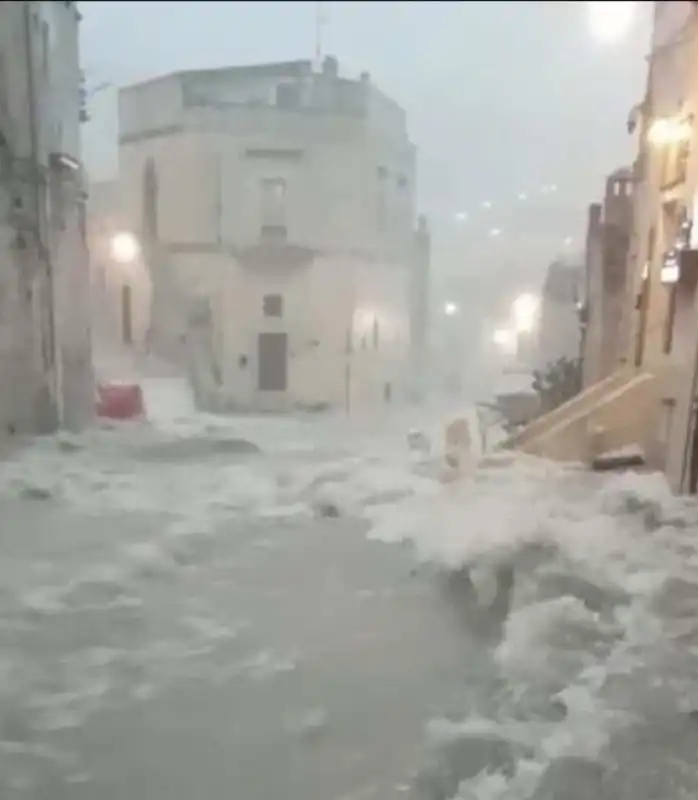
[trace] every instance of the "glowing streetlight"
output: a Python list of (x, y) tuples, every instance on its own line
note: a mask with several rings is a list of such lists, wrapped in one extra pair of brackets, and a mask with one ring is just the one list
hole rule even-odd
[(116, 262), (122, 264), (127, 264), (131, 263), (137, 259), (140, 253), (140, 246), (135, 236), (131, 233), (126, 231), (115, 233), (110, 242), (110, 251), (112, 259)]
[(539, 298), (532, 294), (521, 294), (514, 302), (512, 308), (512, 312), (515, 328), (518, 333), (528, 333), (532, 331), (536, 324), (538, 316), (540, 304)]
[(653, 121), (650, 126), (647, 135), (647, 141), (651, 144), (657, 146), (672, 145), (692, 140), (693, 130), (692, 120), (688, 118), (675, 118), (660, 118)]
[(457, 304), (453, 302), (448, 302), (444, 304), (444, 312), (446, 316), (454, 316), (458, 313), (459, 309)]
[(616, 42), (623, 38), (631, 27), (635, 16), (637, 3), (624, 0), (619, 2), (607, 0), (600, 0), (587, 3), (589, 19), (589, 24), (592, 35), (598, 42), (609, 43)]
[(516, 332), (510, 329), (502, 328), (494, 331), (493, 336), (493, 343), (500, 349), (502, 353), (512, 354), (516, 351), (517, 341)]

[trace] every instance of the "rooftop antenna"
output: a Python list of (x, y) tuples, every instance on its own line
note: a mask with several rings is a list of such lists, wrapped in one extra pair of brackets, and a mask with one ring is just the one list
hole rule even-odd
[(315, 3), (315, 56), (316, 66), (319, 70), (322, 64), (323, 52), (323, 39), (324, 27), (327, 21), (327, 3), (319, 1)]

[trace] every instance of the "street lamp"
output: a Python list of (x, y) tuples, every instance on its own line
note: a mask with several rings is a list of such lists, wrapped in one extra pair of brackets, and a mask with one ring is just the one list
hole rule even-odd
[(138, 257), (140, 253), (140, 246), (138, 241), (134, 235), (127, 231), (122, 231), (113, 235), (110, 241), (110, 253), (112, 258), (116, 263), (123, 264), (129, 264), (135, 261)]
[(507, 328), (502, 328), (494, 331), (492, 339), (494, 344), (496, 345), (503, 354), (512, 355), (516, 352), (517, 344), (517, 336), (515, 331)]
[(537, 321), (540, 305), (539, 297), (529, 293), (525, 293), (516, 298), (512, 306), (512, 312), (516, 333), (530, 333), (535, 327)]
[(619, 41), (626, 35), (632, 24), (635, 16), (637, 3), (624, 0), (618, 2), (607, 0), (599, 0), (587, 3), (589, 19), (589, 24), (592, 35), (596, 40), (605, 43), (611, 43)]
[(660, 118), (653, 120), (647, 133), (647, 140), (649, 144), (656, 146), (661, 146), (678, 144), (690, 141), (692, 137), (693, 131), (692, 118), (688, 117), (671, 117), (667, 118)]

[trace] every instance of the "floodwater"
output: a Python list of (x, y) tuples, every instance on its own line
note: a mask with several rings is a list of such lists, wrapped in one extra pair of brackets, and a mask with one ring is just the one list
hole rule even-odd
[(444, 487), (435, 479), (435, 465), (408, 455), (403, 422), (368, 431), (331, 418), (215, 420), (181, 407), (165, 421), (42, 440), (0, 469), (3, 556), (0, 577), (0, 797), (39, 800), (224, 800), (471, 799), (551, 800), (698, 797), (698, 563), (693, 506), (670, 497), (658, 475), (600, 478), (527, 461), (487, 469), (459, 485)]

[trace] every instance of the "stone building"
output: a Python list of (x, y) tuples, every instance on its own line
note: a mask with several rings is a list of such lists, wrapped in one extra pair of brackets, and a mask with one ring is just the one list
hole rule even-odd
[(85, 206), (84, 175), (80, 161), (81, 77), (78, 48), (79, 13), (75, 2), (15, 2), (0, 4), (0, 326), (0, 435), (54, 430), (59, 424), (78, 428), (91, 417), (93, 403), (91, 373), (88, 288), (88, 258), (85, 237)]
[(356, 408), (391, 402), (408, 392), (414, 272), (425, 257), (415, 255), (415, 150), (409, 139), (404, 111), (375, 87), (366, 73), (356, 80), (340, 77), (337, 61), (329, 56), (319, 71), (308, 61), (176, 73), (122, 89), (119, 100), (120, 193), (124, 224), (137, 235), (152, 280), (151, 341), (160, 354), (177, 361), (213, 360), (208, 370), (197, 364), (194, 372), (211, 376), (212, 387), (201, 387), (200, 395), (213, 394), (234, 408), (281, 409), (322, 406)]
[(608, 376), (626, 360), (629, 343), (623, 326), (626, 316), (629, 251), (632, 227), (634, 181), (631, 169), (624, 168), (616, 171), (607, 178), (603, 202), (589, 206), (586, 243), (585, 268), (586, 298), (581, 310), (584, 327), (583, 356), (583, 383), (588, 386)]
[(538, 324), (536, 361), (539, 369), (545, 369), (561, 359), (574, 360), (581, 356), (581, 333), (579, 317), (579, 304), (583, 295), (583, 270), (577, 265), (556, 260), (548, 268), (542, 289)]

